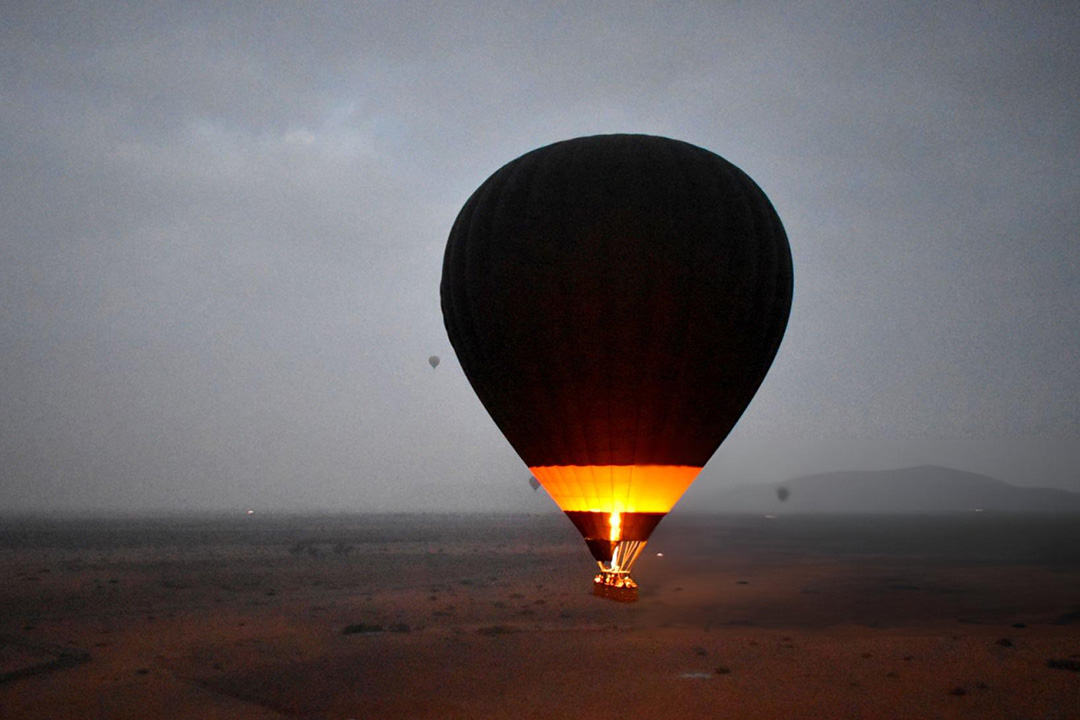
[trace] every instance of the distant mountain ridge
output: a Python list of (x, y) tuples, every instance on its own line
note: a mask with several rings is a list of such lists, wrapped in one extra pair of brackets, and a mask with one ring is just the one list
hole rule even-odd
[[(925, 465), (882, 471), (847, 471), (804, 476), (780, 483), (736, 486), (722, 489), (714, 496), (720, 511), (764, 513), (789, 512), (812, 513), (942, 513), (984, 511), (988, 512), (1047, 513), (1080, 512), (1080, 494), (1058, 489), (1019, 487), (988, 476), (938, 466)], [(782, 487), (788, 490), (787, 500), (781, 501), (776, 492)]]

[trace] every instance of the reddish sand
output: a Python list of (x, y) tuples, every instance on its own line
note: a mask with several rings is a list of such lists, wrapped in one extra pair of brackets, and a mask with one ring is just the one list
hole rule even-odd
[(96, 522), (6, 522), (0, 535), (0, 676), (47, 662), (63, 647), (88, 651), (91, 660), (0, 681), (0, 718), (75, 718), (515, 718), (1080, 718), (1080, 654), (1080, 519), (967, 517), (922, 519), (707, 518), (675, 515), (661, 525), (635, 573), (642, 587), (639, 603), (623, 605), (591, 596), (592, 562), (569, 522), (563, 517), (439, 517), (233, 518)]

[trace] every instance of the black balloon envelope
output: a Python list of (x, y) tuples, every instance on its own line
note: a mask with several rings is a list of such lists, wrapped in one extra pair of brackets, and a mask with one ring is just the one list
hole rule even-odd
[(792, 262), (785, 231), (767, 196), (745, 173), (712, 152), (680, 141), (646, 135), (605, 135), (567, 140), (535, 150), (505, 165), (480, 186), (465, 204), (451, 231), (444, 258), (441, 299), (446, 329), (464, 371), (489, 414), (535, 476), (582, 533), (601, 569), (595, 583), (600, 594), (633, 596), (629, 572), (653, 529), (681, 496), (736, 423), (764, 379), (784, 334), (792, 298)]

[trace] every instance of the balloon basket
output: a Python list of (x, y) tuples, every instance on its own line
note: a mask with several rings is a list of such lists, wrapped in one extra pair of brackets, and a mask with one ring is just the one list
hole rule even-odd
[(596, 596), (619, 602), (636, 602), (638, 598), (638, 587), (636, 582), (625, 573), (615, 572), (602, 572), (594, 578), (593, 593)]

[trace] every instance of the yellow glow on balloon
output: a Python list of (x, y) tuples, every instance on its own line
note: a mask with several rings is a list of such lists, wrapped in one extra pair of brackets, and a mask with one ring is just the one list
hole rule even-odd
[(586, 511), (612, 513), (612, 530), (617, 513), (666, 513), (672, 508), (701, 471), (700, 467), (665, 465), (607, 465), (583, 466), (570, 465), (566, 466), (536, 466), (529, 469), (563, 511)]
[(621, 540), (621, 520), (619, 511), (613, 511), (610, 516), (610, 533), (609, 538), (611, 542), (617, 542)]

